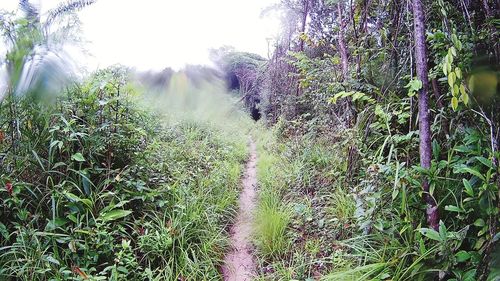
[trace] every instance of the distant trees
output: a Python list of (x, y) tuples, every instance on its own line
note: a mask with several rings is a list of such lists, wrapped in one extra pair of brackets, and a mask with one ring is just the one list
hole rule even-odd
[(263, 77), (262, 73), (266, 63), (266, 60), (260, 56), (255, 54), (244, 52), (239, 52), (229, 47), (222, 47), (222, 48), (211, 50), (211, 59), (222, 72), (225, 77), (226, 83), (231, 90), (238, 90), (240, 101), (244, 101), (245, 106), (250, 112), (253, 118), (256, 120), (260, 119), (261, 115), (260, 110), (261, 94), (263, 81)]

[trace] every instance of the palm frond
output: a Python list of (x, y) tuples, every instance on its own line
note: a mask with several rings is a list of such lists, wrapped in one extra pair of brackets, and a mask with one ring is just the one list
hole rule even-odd
[(50, 26), (53, 21), (60, 17), (80, 10), (87, 6), (94, 4), (97, 0), (70, 0), (62, 3), (57, 6), (57, 7), (53, 9), (48, 12), (47, 20), (45, 24), (45, 26)]
[(19, 8), (25, 13), (27, 18), (37, 21), (39, 20), (39, 14), (40, 16), (39, 9), (35, 7), (32, 3), (29, 2), (29, 0), (20, 0), (19, 3)]

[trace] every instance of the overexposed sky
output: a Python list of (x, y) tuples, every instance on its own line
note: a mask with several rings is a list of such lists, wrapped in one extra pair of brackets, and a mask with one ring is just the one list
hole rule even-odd
[[(279, 1), (277, 0), (120, 0), (99, 0), (79, 13), (85, 38), (89, 41), (87, 48), (95, 57), (86, 59), (86, 63), (90, 68), (103, 67), (117, 63), (144, 69), (162, 69), (168, 66), (178, 68), (186, 64), (209, 64), (208, 49), (227, 45), (234, 46), (237, 50), (253, 52), (266, 57), (268, 45), (266, 38), (274, 37), (278, 31), (279, 20), (271, 16), (261, 17), (261, 10)], [(55, 6), (61, 0), (31, 0), (35, 4), (39, 2), (43, 11)], [(0, 8), (11, 10), (17, 7), (18, 0), (0, 0)]]

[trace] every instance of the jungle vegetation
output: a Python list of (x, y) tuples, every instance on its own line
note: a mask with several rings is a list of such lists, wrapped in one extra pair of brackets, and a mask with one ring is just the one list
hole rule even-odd
[(282, 17), (281, 34), (271, 41), (269, 58), (225, 46), (211, 51), (214, 66), (189, 66), (179, 71), (141, 72), (117, 65), (83, 76), (68, 70), (64, 45), (79, 43), (77, 12), (96, 2), (92, 0), (70, 0), (43, 15), (29, 0), (19, 0), (20, 13), (0, 11), (0, 29), (7, 48), (0, 65), (6, 69), (6, 86), (0, 97), (0, 280), (222, 280), (220, 266), (229, 246), (229, 229), (238, 209), (237, 202), (249, 136), (257, 143), (258, 202), (254, 214), (253, 241), (257, 280), (500, 280), (500, 180), (499, 7), (498, 0), (282, 0), (262, 13), (278, 12)]

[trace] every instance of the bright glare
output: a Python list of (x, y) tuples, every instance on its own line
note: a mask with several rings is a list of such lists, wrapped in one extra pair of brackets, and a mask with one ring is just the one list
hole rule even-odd
[[(270, 16), (261, 17), (261, 11), (279, 0), (184, 0), (180, 1), (162, 0), (98, 0), (95, 4), (79, 12), (85, 39), (89, 41), (86, 47), (94, 57), (86, 57), (83, 63), (91, 69), (104, 67), (118, 63), (143, 69), (162, 69), (168, 66), (178, 69), (187, 64), (209, 64), (208, 50), (226, 45), (233, 46), (238, 50), (252, 52), (267, 57), (268, 51), (268, 38), (274, 37), (278, 31), (279, 20)], [(0, 9), (14, 10), (17, 6), (18, 0), (1, 0)], [(61, 2), (61, 0), (39, 0), (42, 11), (49, 9)], [(38, 0), (31, 0), (35, 5)]]

